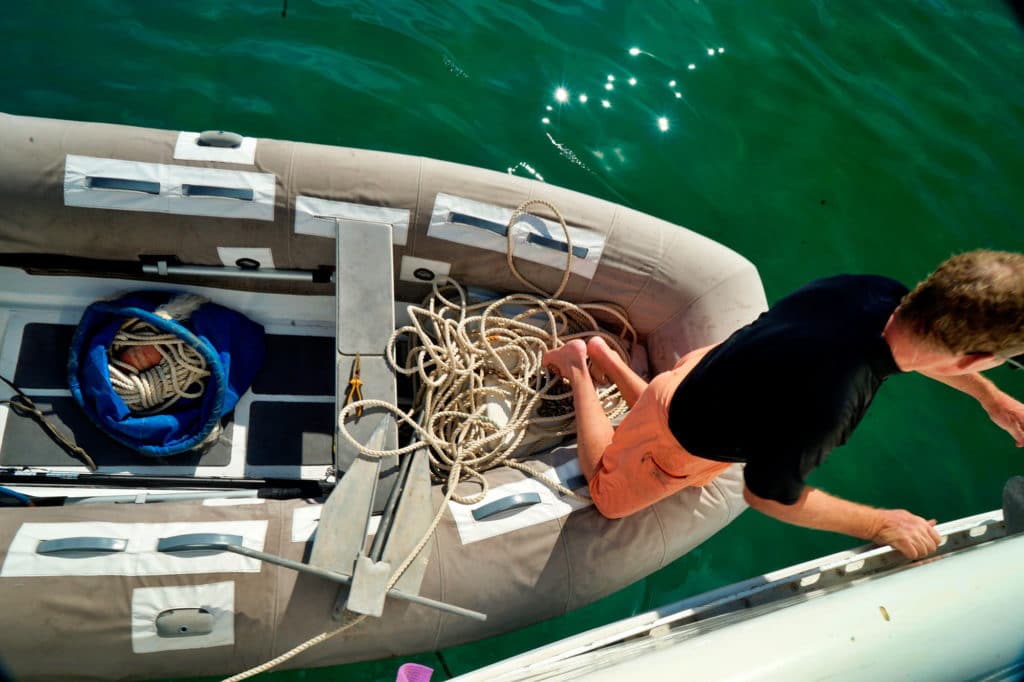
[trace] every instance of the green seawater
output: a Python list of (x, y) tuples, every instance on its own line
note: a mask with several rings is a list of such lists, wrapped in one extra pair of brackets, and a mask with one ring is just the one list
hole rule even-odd
[[(9, 0), (0, 16), (0, 112), (188, 130), (227, 129), (250, 135), (417, 154), (525, 175), (602, 197), (689, 227), (730, 246), (758, 265), (771, 301), (811, 278), (839, 272), (878, 272), (912, 285), (953, 252), (979, 247), (1024, 251), (1024, 34), (1008, 8), (995, 0), (761, 0), (508, 1), (484, 0), (289, 0), (240, 0), (88, 0), (41, 2)], [(1002, 482), (1024, 469), (1024, 455), (971, 399), (915, 375), (889, 380), (849, 444), (832, 455), (811, 480), (831, 492), (873, 505), (904, 508), (943, 521), (999, 507)], [(657, 574), (567, 616), (482, 642), (403, 659), (269, 674), (273, 680), (392, 680), (400, 662), (418, 661), (436, 668), (435, 681), (580, 631), (700, 592), (857, 544), (849, 538), (797, 529), (748, 512), (705, 544)], [(1017, 396), (1024, 396), (1024, 373), (999, 368), (989, 376)], [(561, 86), (569, 99), (555, 100)]]

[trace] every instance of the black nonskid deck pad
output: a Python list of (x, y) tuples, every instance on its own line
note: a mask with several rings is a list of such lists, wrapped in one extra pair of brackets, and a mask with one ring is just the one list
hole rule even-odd
[(30, 323), (25, 325), (14, 380), (15, 385), (23, 390), (36, 389), (67, 389), (67, 364), (70, 346), (75, 329), (73, 325)]
[(334, 337), (271, 335), (265, 336), (266, 358), (263, 366), (253, 382), (253, 393), (272, 395), (276, 394), (333, 396), (335, 387), (334, 368)]
[(250, 409), (250, 423), (248, 433), (247, 460), (250, 465), (269, 466), (330, 465), (332, 461), (332, 447), (334, 416), (334, 403), (324, 403), (260, 401), (253, 403)]

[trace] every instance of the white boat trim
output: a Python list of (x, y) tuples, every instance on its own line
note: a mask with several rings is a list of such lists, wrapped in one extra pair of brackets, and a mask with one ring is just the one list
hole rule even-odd
[[(632, 642), (655, 640), (666, 643), (681, 630), (716, 616), (733, 613), (741, 621), (744, 614), (765, 605), (771, 610), (796, 597), (809, 601), (842, 588), (873, 581), (876, 577), (892, 575), (935, 562), (931, 559), (909, 565), (901, 555), (890, 547), (865, 546), (812, 560), (701, 594), (561, 640), (455, 678), (459, 682), (500, 682), (577, 679), (576, 673), (586, 672), (585, 679), (591, 680), (614, 661), (627, 658), (633, 653)], [(1016, 558), (1010, 571), (1015, 573), (1024, 554), (1024, 537), (1005, 538), (1002, 510), (994, 510), (949, 522), (935, 527), (944, 537), (937, 556), (943, 557), (1003, 539), (1012, 541)], [(617, 679), (632, 678), (656, 680), (645, 672), (616, 669)], [(677, 652), (671, 679), (679, 679), (680, 661), (691, 660)], [(712, 670), (694, 671), (695, 679), (718, 679)], [(798, 622), (806, 629), (808, 624), (817, 622), (805, 619)], [(972, 602), (966, 601), (957, 608), (970, 609)], [(794, 679), (783, 675), (775, 679)]]

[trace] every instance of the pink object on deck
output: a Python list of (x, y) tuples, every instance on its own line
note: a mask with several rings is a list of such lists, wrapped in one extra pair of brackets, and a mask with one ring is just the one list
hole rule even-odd
[(401, 666), (397, 673), (396, 682), (430, 682), (433, 671), (433, 669), (427, 666), (415, 663), (406, 663)]

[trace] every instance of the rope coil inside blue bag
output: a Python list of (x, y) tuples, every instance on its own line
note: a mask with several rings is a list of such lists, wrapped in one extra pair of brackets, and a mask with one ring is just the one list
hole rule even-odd
[(175, 292), (142, 291), (127, 294), (113, 300), (93, 302), (85, 311), (72, 340), (68, 364), (68, 381), (72, 396), (96, 426), (117, 441), (147, 456), (164, 457), (196, 450), (215, 434), (222, 417), (234, 408), (240, 396), (248, 389), (263, 363), (265, 348), (263, 327), (239, 313), (194, 295)]

